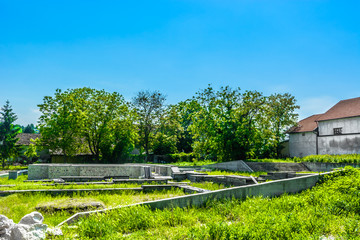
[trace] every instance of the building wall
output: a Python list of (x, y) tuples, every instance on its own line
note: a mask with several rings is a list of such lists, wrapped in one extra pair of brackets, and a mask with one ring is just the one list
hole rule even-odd
[[(333, 120), (322, 121), (318, 123), (319, 129), (319, 139), (318, 137), (319, 154), (332, 154), (330, 155), (339, 154), (347, 154), (360, 153), (360, 117), (354, 117), (350, 118), (337, 119)], [(341, 135), (334, 135), (334, 128), (342, 128)]]
[(360, 133), (360, 117), (353, 117), (351, 118), (336, 119), (334, 120), (320, 121), (318, 124), (319, 130), (319, 134), (320, 136), (329, 135), (333, 135), (334, 133), (334, 128), (342, 128), (342, 134), (345, 134)]
[(289, 134), (289, 143), (290, 157), (304, 157), (304, 156), (316, 154), (316, 134), (312, 132), (305, 132), (301, 133), (293, 133)]
[(360, 153), (360, 134), (356, 134), (354, 135), (343, 135), (323, 136), (318, 138), (319, 154), (329, 154), (333, 155), (338, 154), (349, 154)]

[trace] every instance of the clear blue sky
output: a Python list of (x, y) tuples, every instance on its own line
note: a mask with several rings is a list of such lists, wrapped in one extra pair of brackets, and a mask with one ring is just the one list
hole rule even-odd
[(53, 95), (56, 88), (65, 89), (87, 86), (112, 92), (117, 91), (129, 100), (140, 90), (158, 90), (167, 95), (168, 103), (176, 103), (193, 96), (195, 92), (206, 87), (210, 83), (215, 87), (228, 85), (246, 90), (257, 90), (265, 94), (289, 92), (295, 96), (301, 108), (300, 118), (322, 112), (340, 100), (360, 96), (360, 1), (292, 0), (246, 0), (198, 0), (78, 1), (48, 1), (26, 1), (0, 0), (0, 105), (3, 106), (8, 98), (21, 124), (36, 123), (39, 114), (37, 106), (46, 95)]

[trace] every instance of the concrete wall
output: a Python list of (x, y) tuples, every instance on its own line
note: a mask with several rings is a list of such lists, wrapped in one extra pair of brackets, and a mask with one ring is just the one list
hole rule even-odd
[(308, 155), (312, 155), (316, 154), (316, 134), (312, 132), (305, 132), (303, 133), (293, 133), (289, 134), (289, 147), (290, 157), (303, 157)]
[(28, 180), (32, 180), (47, 179), (49, 178), (49, 168), (48, 170), (49, 164), (30, 164), (28, 168)]
[[(282, 180), (277, 180), (254, 185), (237, 187), (202, 193), (159, 200), (129, 205), (124, 207), (143, 205), (149, 206), (153, 209), (158, 209), (179, 207), (198, 206), (204, 205), (208, 201), (219, 199), (232, 199), (230, 198), (245, 199), (249, 196), (256, 196), (271, 197), (278, 196), (285, 193), (296, 193), (305, 190), (314, 186), (324, 174), (319, 175), (314, 175)], [(116, 208), (94, 211), (79, 213), (75, 214), (70, 218), (59, 224), (59, 226), (66, 224), (72, 224), (80, 218), (85, 217), (93, 213), (104, 212), (122, 207), (116, 207)]]
[(343, 163), (328, 163), (310, 162), (303, 162), (303, 163), (310, 171), (319, 172), (326, 172), (331, 171), (336, 168), (342, 168), (346, 166), (350, 166), (358, 168), (360, 165)]
[[(321, 121), (318, 123), (319, 129), (318, 145), (319, 149), (318, 154), (347, 154), (360, 153), (360, 117), (353, 117), (351, 118), (337, 119), (333, 120)], [(334, 135), (334, 128), (342, 128), (342, 135)]]
[(319, 136), (318, 138), (319, 154), (332, 154), (330, 155), (339, 154), (349, 154), (360, 153), (360, 134), (355, 134), (357, 135), (345, 135), (323, 136)]
[(320, 136), (325, 135), (333, 135), (333, 129), (336, 128), (342, 128), (342, 134), (356, 133), (360, 133), (360, 117), (353, 117), (351, 118), (336, 119), (334, 120), (321, 121), (318, 123), (319, 129), (319, 134)]
[(167, 176), (171, 176), (172, 174), (171, 166), (162, 165), (142, 164), (33, 164), (29, 166), (29, 170), (28, 179), (31, 180), (50, 179), (59, 178), (62, 176), (128, 176), (131, 178), (138, 178), (145, 175), (144, 167), (147, 166), (151, 167), (152, 172), (155, 172), (160, 175)]
[(253, 171), (244, 161), (240, 160), (236, 161), (232, 161), (219, 163), (207, 165), (202, 166), (205, 168), (212, 168), (222, 170), (238, 171), (251, 172)]
[(309, 170), (306, 166), (301, 163), (289, 163), (267, 162), (246, 162), (246, 163), (252, 170), (256, 172), (260, 171), (269, 172), (276, 172), (283, 171), (298, 172), (309, 171)]

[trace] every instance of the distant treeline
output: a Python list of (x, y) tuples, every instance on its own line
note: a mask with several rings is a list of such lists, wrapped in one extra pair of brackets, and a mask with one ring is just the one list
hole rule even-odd
[(54, 152), (68, 156), (86, 153), (93, 155), (96, 161), (119, 162), (127, 156), (136, 148), (143, 154), (155, 154), (192, 153), (197, 159), (209, 159), (223, 161), (252, 158), (278, 157), (281, 149), (280, 144), (285, 138), (285, 131), (296, 123), (297, 115), (294, 111), (298, 108), (295, 98), (288, 93), (265, 96), (261, 93), (256, 91), (241, 91), (240, 88), (233, 89), (228, 86), (215, 90), (209, 85), (206, 89), (200, 90), (190, 99), (171, 105), (166, 105), (166, 96), (158, 91), (139, 91), (131, 102), (127, 102), (118, 92), (109, 93), (103, 90), (98, 90), (85, 87), (63, 91), (58, 89), (53, 96), (44, 96), (43, 103), (38, 105), (41, 114), (38, 127), (42, 136), (37, 142), (37, 146), (50, 149)]

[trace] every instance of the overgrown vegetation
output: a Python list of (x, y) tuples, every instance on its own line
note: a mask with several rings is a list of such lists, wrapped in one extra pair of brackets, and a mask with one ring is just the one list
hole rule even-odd
[(62, 228), (65, 234), (63, 238), (84, 239), (318, 239), (326, 237), (336, 239), (358, 239), (360, 235), (360, 170), (347, 168), (346, 171), (334, 173), (312, 189), (296, 195), (285, 195), (272, 199), (259, 197), (249, 198), (245, 201), (238, 200), (214, 201), (201, 208), (169, 209), (153, 211), (146, 207), (125, 208), (103, 214), (98, 214), (83, 219), (77, 223), (77, 228)]
[(21, 170), (29, 168), (27, 167), (29, 166), (17, 165), (6, 165), (4, 168), (0, 167), (0, 171), (5, 170)]
[(342, 155), (311, 155), (301, 158), (294, 158), (295, 161), (300, 162), (315, 162), (334, 163), (349, 163), (360, 164), (360, 154), (344, 154)]
[(17, 119), (16, 115), (13, 111), (8, 100), (7, 100), (5, 105), (1, 108), (0, 117), (0, 153), (1, 167), (5, 168), (6, 161), (11, 158), (18, 156), (20, 149), (16, 144), (19, 139), (15, 137), (22, 129), (14, 125), (14, 123)]
[[(179, 189), (174, 189), (167, 191), (157, 191), (150, 193), (137, 192), (131, 191), (112, 193), (102, 193), (96, 192), (84, 193), (86, 192), (79, 193), (75, 193), (71, 195), (53, 195), (45, 193), (35, 193), (15, 194), (4, 197), (0, 197), (0, 214), (4, 215), (17, 222), (25, 215), (34, 211), (37, 211), (35, 206), (46, 204), (50, 202), (65, 202), (74, 199), (85, 202), (93, 201), (95, 200), (104, 203), (106, 207), (115, 207), (121, 205), (126, 205), (139, 202), (150, 201), (165, 198), (184, 195), (183, 191)], [(55, 226), (70, 217), (72, 213), (61, 211), (53, 213), (39, 211), (44, 215), (45, 220), (45, 224), (49, 224), (51, 226)]]

